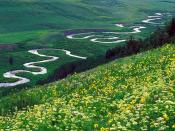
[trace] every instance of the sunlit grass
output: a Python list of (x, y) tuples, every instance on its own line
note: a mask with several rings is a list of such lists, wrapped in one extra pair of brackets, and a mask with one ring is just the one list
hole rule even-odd
[(61, 81), (39, 87), (39, 88), (21, 92), (16, 94), (10, 95), (1, 99), (0, 104), (1, 110), (6, 111), (13, 108), (14, 115), (4, 116), (0, 116), (0, 128), (17, 130), (28, 129), (73, 130), (97, 130), (109, 128), (116, 130), (173, 130), (175, 127), (174, 117), (175, 109), (175, 90), (174, 86), (175, 82), (175, 73), (174, 60), (175, 56), (173, 55), (175, 47), (174, 45), (166, 45), (164, 47), (115, 61), (84, 73), (76, 74)]

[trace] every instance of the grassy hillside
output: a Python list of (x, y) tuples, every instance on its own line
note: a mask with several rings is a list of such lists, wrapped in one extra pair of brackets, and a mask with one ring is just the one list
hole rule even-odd
[(1, 15), (0, 16), (1, 19), (0, 24), (0, 33), (17, 32), (32, 31), (33, 33), (38, 30), (62, 30), (74, 28), (90, 28), (88, 27), (95, 28), (100, 27), (102, 28), (111, 26), (111, 23), (118, 21), (123, 22), (137, 22), (144, 18), (149, 14), (156, 11), (159, 12), (174, 11), (172, 2), (170, 3), (171, 0), (166, 1), (156, 0), (148, 0), (145, 2), (140, 1), (118, 0), (107, 0), (109, 1), (101, 0), (95, 0), (97, 1), (91, 0), (66, 0), (62, 1), (58, 0), (1, 0), (0, 7), (1, 7), (0, 11)]
[[(35, 56), (28, 53), (27, 51), (31, 49), (38, 48), (58, 48), (70, 50), (72, 53), (83, 56), (88, 57), (93, 57), (102, 56), (108, 49), (116, 46), (115, 42), (111, 44), (94, 43), (88, 41), (90, 40), (69, 40), (65, 38), (64, 34), (65, 30), (76, 29), (95, 28), (127, 31), (132, 29), (125, 28), (121, 29), (112, 25), (115, 23), (124, 23), (129, 26), (135, 23), (139, 23), (149, 15), (152, 15), (156, 12), (174, 12), (174, 5), (172, 0), (165, 1), (157, 0), (148, 0), (144, 3), (141, 1), (119, 0), (95, 0), (63, 0), (65, 1), (57, 0), (1, 0), (0, 5), (0, 45), (6, 45), (10, 46), (15, 44), (16, 48), (12, 50), (6, 50), (0, 49), (0, 68), (0, 78), (0, 83), (5, 82), (13, 81), (14, 80), (5, 79), (2, 74), (10, 70), (27, 69), (22, 65), (26, 62), (40, 60), (40, 57)], [(52, 63), (44, 65), (48, 70), (48, 74), (37, 77), (32, 75), (26, 74), (21, 74), (31, 80), (31, 82), (25, 85), (22, 85), (22, 87), (34, 85), (38, 84), (38, 80), (42, 80), (47, 78), (53, 74), (60, 66), (70, 62), (77, 61), (77, 59), (67, 58), (66, 55), (56, 51), (51, 53), (45, 52), (45, 54), (51, 54), (60, 57), (61, 59)], [(144, 37), (151, 32), (157, 27), (153, 26), (150, 26), (141, 33), (140, 32), (139, 37)], [(9, 57), (14, 57), (14, 65), (9, 65)], [(0, 96), (4, 93), (4, 89), (0, 89)], [(165, 17), (162, 22), (169, 21)], [(21, 87), (17, 87), (19, 90)]]
[(65, 79), (51, 84), (38, 87), (36, 89), (32, 89), (7, 96), (0, 99), (1, 116), (0, 117), (0, 129), (19, 130), (19, 129), (58, 130), (97, 130), (107, 128), (114, 130), (175, 130), (175, 119), (174, 115), (175, 111), (175, 86), (174, 88), (175, 80), (175, 66), (174, 68), (175, 57), (174, 53), (175, 45), (169, 44), (157, 49), (153, 50), (129, 57), (117, 60), (108, 64), (100, 66), (97, 68), (80, 74), (76, 74)]

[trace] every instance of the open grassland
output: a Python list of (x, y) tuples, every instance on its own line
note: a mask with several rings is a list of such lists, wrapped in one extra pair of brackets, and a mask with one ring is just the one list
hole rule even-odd
[(97, 130), (105, 128), (110, 128), (114, 130), (175, 130), (175, 86), (175, 66), (174, 68), (175, 60), (175, 46), (171, 43), (160, 48), (129, 57), (117, 60), (108, 64), (100, 66), (97, 68), (80, 74), (76, 74), (65, 79), (51, 84), (38, 87), (35, 89), (25, 90), (18, 93), (7, 96), (0, 99), (1, 114), (0, 119), (0, 129), (19, 130), (25, 129), (48, 130)]
[(169, 2), (158, 0), (148, 0), (145, 2), (140, 1), (120, 0), (108, 0), (110, 1), (99, 0), (93, 1), (95, 0), (66, 0), (62, 1), (58, 0), (31, 0), (33, 1), (25, 0), (2, 0), (0, 4), (1, 21), (0, 22), (0, 42), (14, 43), (32, 39), (38, 39), (42, 37), (41, 33), (42, 34), (51, 33), (54, 31), (59, 32), (69, 29), (99, 28), (108, 29), (118, 29), (117, 27), (113, 27), (112, 24), (118, 22), (130, 24), (138, 22), (148, 16), (156, 12), (174, 12), (174, 5), (168, 0)]
[(74, 29), (81, 28), (107, 28), (111, 27), (111, 23), (116, 22), (125, 22), (129, 23), (134, 22), (138, 22), (142, 19), (151, 14), (155, 12), (168, 12), (173, 11), (174, 5), (170, 3), (164, 1), (156, 0), (148, 0), (145, 2), (140, 1), (120, 0), (108, 0), (110, 1), (99, 0), (93, 1), (95, 0), (68, 0), (64, 1), (56, 0), (33, 0), (29, 2), (28, 0), (2, 0), (0, 4), (1, 7), (0, 12), (1, 13), (0, 30), (1, 33), (10, 32), (18, 32), (31, 31), (46, 30), (50, 29), (58, 31), (58, 30), (62, 30), (74, 28)]
[[(56, 0), (2, 0), (0, 4), (0, 20), (0, 44), (16, 45), (16, 48), (11, 51), (7, 50), (0, 50), (0, 68), (0, 78), (0, 82), (6, 82), (14, 80), (4, 78), (2, 74), (10, 70), (14, 70), (25, 69), (23, 65), (25, 62), (42, 60), (42, 59), (27, 52), (27, 51), (34, 48), (58, 48), (70, 50), (72, 53), (83, 56), (88, 57), (95, 57), (102, 56), (108, 49), (116, 46), (116, 43), (110, 44), (93, 43), (86, 40), (67, 40), (64, 35), (65, 30), (74, 29), (82, 29), (93, 28), (113, 30), (122, 30), (113, 24), (118, 23), (123, 23), (127, 25), (132, 25), (134, 22), (139, 24), (141, 20), (145, 19), (148, 15), (152, 15), (156, 12), (173, 12), (174, 6), (171, 2), (156, 0), (149, 0), (146, 2), (139, 1), (119, 0), (112, 0), (106, 1), (96, 0), (98, 1), (90, 0), (63, 0), (65, 1)], [(52, 52), (52, 55), (58, 56), (61, 58), (56, 62), (43, 65), (48, 69), (49, 73), (45, 75), (38, 77), (33, 76), (28, 74), (24, 74), (20, 75), (32, 79), (31, 83), (22, 86), (37, 85), (38, 80), (45, 79), (53, 74), (53, 72), (57, 69), (62, 65), (69, 62), (76, 61), (77, 59), (68, 58), (63, 54), (55, 52)], [(145, 37), (156, 28), (151, 26), (137, 36), (141, 37)], [(9, 65), (9, 57), (14, 57), (14, 65)], [(124, 28), (124, 31), (132, 30)], [(4, 89), (0, 89), (0, 93), (4, 91)], [(169, 20), (164, 19), (164, 23)], [(47, 51), (43, 54), (49, 54)], [(120, 46), (121, 44), (117, 44)]]

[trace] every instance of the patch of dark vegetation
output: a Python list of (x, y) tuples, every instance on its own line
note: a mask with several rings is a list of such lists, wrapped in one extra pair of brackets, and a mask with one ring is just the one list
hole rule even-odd
[(74, 29), (72, 30), (68, 30), (64, 31), (64, 34), (65, 36), (73, 34), (83, 33), (96, 32), (96, 33), (101, 32), (106, 32), (109, 30), (101, 29)]
[[(54, 33), (56, 32), (52, 33), (48, 35), (42, 39), (42, 43), (47, 42), (48, 42), (48, 41), (52, 43), (53, 42), (58, 42), (58, 40), (63, 39), (65, 39), (65, 36), (61, 33), (56, 33), (58, 32)], [(46, 46), (45, 48), (47, 48)]]
[(46, 29), (66, 29), (66, 25), (65, 27), (63, 27), (57, 24), (51, 23), (42, 23), (44, 24), (40, 24), (37, 26), (42, 27)]
[(173, 1), (165, 0), (163, 0), (159, 2), (171, 3), (169, 4), (175, 4), (175, 2)]
[[(15, 61), (14, 57), (10, 55), (6, 56), (1, 56), (0, 54), (0, 62), (3, 62), (11, 66), (15, 63)], [(1, 95), (0, 94), (0, 96), (1, 96)]]
[(171, 22), (172, 23), (168, 25), (166, 29), (167, 33), (168, 33), (169, 37), (173, 37), (175, 34), (175, 18), (173, 18)]
[(0, 44), (0, 50), (13, 50), (17, 48), (17, 45), (7, 44)]
[(162, 13), (162, 11), (160, 10), (155, 10), (151, 9), (153, 10), (149, 9), (139, 9), (140, 14), (141, 13), (150, 14), (154, 14), (156, 12)]
[(110, 7), (116, 5), (121, 7), (125, 6), (122, 1), (121, 3), (119, 0), (110, 0), (112, 1), (106, 0), (87, 0), (89, 1), (86, 0), (81, 1), (86, 4), (90, 4), (104, 6)]

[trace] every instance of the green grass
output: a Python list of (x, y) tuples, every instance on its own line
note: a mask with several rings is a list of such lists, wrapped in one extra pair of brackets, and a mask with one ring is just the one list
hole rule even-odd
[[(102, 128), (114, 128), (114, 130), (174, 130), (175, 126), (175, 117), (174, 119), (175, 108), (174, 104), (175, 98), (174, 63), (175, 57), (174, 52), (175, 46), (171, 44), (164, 47), (115, 61), (108, 64), (99, 66), (95, 69), (82, 73), (74, 75), (57, 82), (41, 86), (35, 86), (39, 80), (43, 80), (52, 75), (58, 68), (67, 63), (79, 60), (68, 56), (61, 52), (51, 51), (42, 51), (41, 53), (60, 57), (60, 59), (54, 62), (39, 65), (48, 68), (48, 74), (44, 75), (36, 76), (26, 73), (19, 75), (31, 79), (30, 83), (13, 88), (0, 88), (0, 129), (11, 130), (33, 129), (37, 130), (99, 130)], [(118, 31), (128, 31), (127, 28), (122, 29), (113, 26), (114, 23), (121, 22), (131, 25), (137, 23), (156, 12), (174, 12), (174, 0), (165, 1), (157, 0), (136, 1), (126, 0), (32, 0), (1, 0), (0, 5), (0, 44), (14, 44), (18, 47), (13, 50), (0, 50), (0, 82), (16, 81), (13, 79), (5, 79), (2, 75), (9, 70), (26, 69), (22, 66), (25, 62), (44, 60), (40, 57), (27, 53), (28, 50), (38, 48), (58, 48), (70, 50), (74, 54), (87, 57), (92, 57), (103, 56), (107, 49), (117, 46), (115, 44), (106, 44), (92, 43), (87, 40), (69, 40), (64, 37), (64, 30), (75, 29), (93, 28), (108, 29)], [(146, 30), (136, 36), (140, 38), (146, 37), (157, 27), (148, 27)], [(7, 59), (11, 56), (14, 58), (14, 64), (10, 66)], [(164, 19), (164, 23), (170, 19)]]
[(52, 32), (48, 30), (43, 30), (39, 31), (41, 30), (37, 31), (19, 32), (12, 33), (14, 32), (11, 33), (7, 33), (3, 34), (0, 35), (0, 40), (3, 40), (1, 41), (0, 42), (0, 43), (4, 43), (2, 44), (8, 43), (6, 44), (13, 43), (11, 44), (23, 41), (36, 39), (38, 38), (42, 39), (42, 38), (47, 36), (49, 32)]
[[(0, 68), (0, 78), (0, 82), (5, 82), (12, 81), (7, 79), (3, 78), (3, 73), (13, 69), (14, 70), (23, 69), (25, 68), (21, 65), (32, 60), (32, 61), (36, 61), (42, 59), (28, 53), (27, 54), (27, 50), (35, 48), (61, 48), (66, 49), (71, 51), (75, 54), (88, 57), (95, 57), (103, 55), (109, 48), (113, 48), (117, 44), (95, 44), (88, 41), (90, 40), (67, 40), (64, 35), (64, 30), (74, 29), (95, 28), (99, 28), (115, 30), (122, 30), (118, 28), (113, 26), (114, 23), (119, 22), (123, 22), (130, 25), (134, 23), (139, 22), (144, 19), (149, 15), (151, 15), (156, 12), (174, 12), (173, 3), (161, 2), (157, 0), (149, 0), (143, 3), (142, 1), (118, 0), (119, 1), (111, 0), (106, 1), (96, 0), (97, 1), (91, 0), (66, 0), (62, 1), (58, 0), (31, 0), (33, 1), (25, 0), (2, 0), (0, 3), (0, 44), (16, 44), (17, 48), (12, 51), (6, 50), (0, 50)], [(56, 62), (45, 65), (49, 70), (49, 74), (37, 77), (32, 76), (28, 74), (21, 74), (27, 77), (31, 78), (31, 83), (22, 86), (22, 88), (32, 86), (36, 84), (38, 79), (45, 79), (55, 71), (58, 68), (62, 65), (69, 62), (76, 61), (78, 59), (62, 59), (66, 56), (64, 54), (60, 54), (61, 61), (56, 61)], [(154, 27), (150, 27), (142, 33), (137, 36), (139, 37), (145, 37), (156, 28)], [(8, 57), (10, 56), (16, 57), (14, 65), (10, 66), (8, 63)], [(4, 93), (4, 89), (0, 89), (0, 92)], [(53, 55), (57, 55), (56, 51)], [(125, 31), (129, 29), (124, 29)]]
[(175, 110), (174, 102), (175, 100), (175, 66), (174, 68), (175, 57), (174, 52), (175, 48), (175, 44), (169, 44), (160, 48), (152, 50), (136, 55), (116, 60), (108, 64), (99, 66), (95, 69), (82, 73), (74, 75), (57, 82), (52, 83), (47, 85), (39, 86), (34, 89), (24, 90), (18, 93), (12, 94), (6, 97), (2, 97), (0, 100), (1, 113), (0, 120), (0, 128), (4, 129), (15, 130), (29, 129), (42, 130), (100, 130), (100, 128), (112, 128), (116, 130), (174, 130), (175, 126), (174, 116)]

